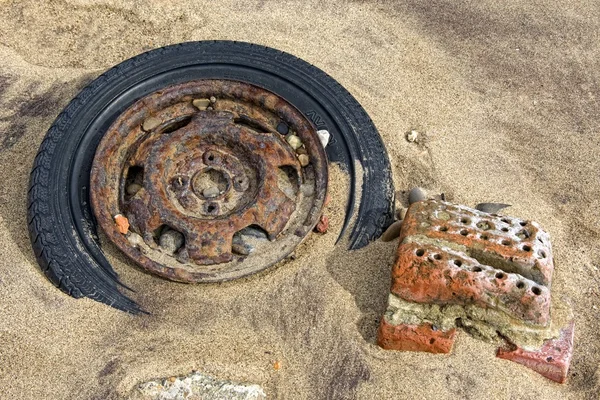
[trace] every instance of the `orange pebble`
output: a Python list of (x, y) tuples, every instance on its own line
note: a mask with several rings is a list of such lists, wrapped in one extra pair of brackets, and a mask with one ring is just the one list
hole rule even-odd
[(273, 366), (274, 370), (279, 370), (281, 367), (281, 363), (280, 361), (276, 361)]
[(114, 218), (118, 230), (121, 234), (125, 234), (128, 232), (129, 226), (129, 222), (127, 218), (121, 214), (117, 214)]

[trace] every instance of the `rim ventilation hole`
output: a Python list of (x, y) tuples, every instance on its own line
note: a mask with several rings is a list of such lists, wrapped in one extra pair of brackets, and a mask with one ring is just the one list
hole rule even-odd
[(164, 126), (160, 131), (160, 133), (165, 134), (169, 134), (184, 127), (190, 123), (192, 118), (192, 116), (185, 116), (177, 118), (176, 118), (167, 122)]
[(291, 199), (295, 199), (299, 190), (300, 184), (300, 178), (295, 168), (291, 166), (280, 166), (277, 172), (277, 182), (279, 189), (281, 189), (287, 197)]
[(129, 199), (134, 196), (141, 189), (143, 185), (144, 173), (144, 168), (141, 166), (132, 166), (128, 168), (125, 178), (125, 198)]
[(256, 132), (261, 133), (269, 133), (271, 130), (260, 122), (246, 115), (241, 114), (238, 118), (234, 118), (234, 123), (241, 126), (248, 128)]

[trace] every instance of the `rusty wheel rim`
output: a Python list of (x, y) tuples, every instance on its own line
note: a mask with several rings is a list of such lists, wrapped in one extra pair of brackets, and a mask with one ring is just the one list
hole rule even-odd
[(282, 98), (266, 90), (243, 82), (224, 80), (199, 80), (171, 86), (146, 96), (132, 105), (111, 126), (97, 148), (91, 172), (90, 186), (92, 209), (108, 239), (140, 266), (151, 272), (172, 280), (187, 282), (211, 282), (236, 279), (265, 269), (289, 255), (314, 227), (321, 213), (327, 191), (327, 158), (314, 127), (298, 110)]

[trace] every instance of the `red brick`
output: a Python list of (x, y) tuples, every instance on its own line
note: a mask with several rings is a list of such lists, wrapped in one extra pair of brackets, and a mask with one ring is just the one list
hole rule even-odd
[(392, 292), (403, 299), (419, 303), (474, 305), (484, 308), (497, 308), (527, 323), (543, 326), (549, 323), (550, 293), (549, 289), (553, 270), (552, 252), (548, 235), (540, 229), (537, 223), (505, 217), (496, 216), (445, 202), (432, 200), (414, 203), (409, 209), (402, 226), (396, 260), (392, 273)]
[(389, 323), (383, 317), (378, 334), (378, 343), (380, 347), (391, 350), (410, 351), (418, 351), (434, 353), (448, 353), (451, 351), (455, 336), (456, 328), (446, 331), (434, 330), (431, 324), (413, 325), (393, 325)]
[[(390, 301), (386, 315), (382, 318), (377, 341), (382, 348), (389, 349), (443, 353), (451, 350), (455, 332), (451, 319), (457, 309), (449, 306), (461, 306), (465, 310), (482, 309), (495, 310), (490, 313), (482, 313), (482, 322), (494, 330), (498, 317), (512, 325), (505, 332), (508, 338), (510, 332), (517, 332), (521, 335), (531, 334), (530, 340), (539, 340), (540, 328), (550, 327), (550, 290), (554, 265), (549, 236), (534, 222), (490, 214), (441, 201), (429, 200), (415, 203), (409, 208), (401, 228), (396, 260), (393, 267)], [(498, 356), (520, 362), (554, 380), (562, 382), (566, 376), (572, 350), (572, 333), (566, 332), (561, 338), (547, 341), (539, 352), (527, 352), (520, 348), (499, 351)], [(431, 324), (440, 322), (447, 331), (435, 330)], [(443, 316), (446, 308), (450, 314)]]
[(497, 357), (519, 363), (537, 372), (547, 378), (559, 383), (564, 383), (566, 379), (572, 357), (574, 332), (574, 322), (571, 322), (568, 326), (562, 329), (558, 338), (545, 341), (541, 349), (534, 351), (528, 351), (513, 345), (512, 349), (506, 349), (500, 348), (497, 352)]

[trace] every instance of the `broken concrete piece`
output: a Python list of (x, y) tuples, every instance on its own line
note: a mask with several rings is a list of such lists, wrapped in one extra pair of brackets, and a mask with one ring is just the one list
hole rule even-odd
[(378, 340), (381, 346), (388, 349), (445, 352), (450, 350), (457, 324), (475, 336), (488, 340), (507, 339), (527, 351), (539, 349), (546, 340), (558, 336), (558, 328), (550, 323), (550, 291), (553, 268), (552, 251), (548, 235), (534, 222), (489, 214), (465, 207), (435, 200), (425, 200), (411, 205), (402, 224), (396, 261), (392, 271), (392, 284), (387, 310), (381, 323)]
[(187, 376), (173, 377), (146, 382), (137, 386), (129, 398), (131, 400), (164, 400), (168, 399), (177, 400), (192, 399), (215, 400), (219, 399), (246, 400), (259, 400), (266, 399), (266, 395), (263, 389), (259, 385), (242, 383), (219, 379), (198, 372), (194, 372)]

